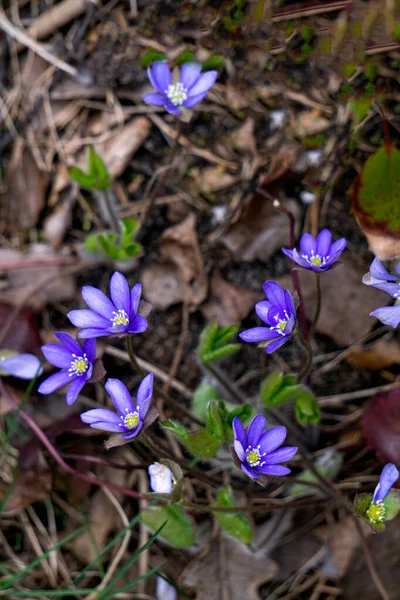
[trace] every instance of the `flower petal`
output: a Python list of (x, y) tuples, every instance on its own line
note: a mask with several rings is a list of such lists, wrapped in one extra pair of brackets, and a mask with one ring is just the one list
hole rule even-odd
[(374, 492), (373, 496), (372, 503), (375, 503), (381, 500), (384, 500), (387, 495), (394, 484), (399, 478), (400, 474), (396, 466), (392, 463), (388, 463), (384, 467), (380, 477), (379, 482)]
[(265, 465), (257, 467), (257, 469), (261, 474), (269, 476), (284, 476), (290, 473), (292, 471), (288, 468), (283, 466), (277, 465)]
[(241, 466), (242, 471), (246, 474), (253, 479), (255, 479), (259, 478), (259, 473), (258, 473), (254, 470), (246, 463), (242, 463)]
[(138, 310), (142, 291), (142, 287), (140, 283), (136, 283), (132, 288), (130, 293), (131, 297), (131, 313), (130, 318), (133, 319), (136, 314)]
[(346, 248), (347, 242), (345, 238), (341, 238), (332, 244), (330, 250), (330, 254), (331, 258), (334, 257), (335, 261), (344, 250)]
[(137, 392), (136, 401), (136, 406), (140, 407), (139, 412), (141, 419), (144, 419), (148, 411), (151, 402), (153, 390), (154, 376), (152, 372), (144, 378), (140, 384)]
[(70, 335), (68, 333), (62, 332), (56, 332), (55, 335), (62, 345), (66, 348), (72, 353), (78, 354), (82, 352), (82, 348), (80, 344)]
[(202, 69), (202, 65), (195, 63), (188, 62), (183, 64), (180, 71), (180, 75), (179, 80), (188, 91), (192, 87), (199, 77)]
[(202, 102), (206, 95), (206, 93), (202, 93), (204, 94), (199, 94), (194, 96), (190, 96), (188, 99), (184, 101), (182, 105), (186, 108), (191, 108), (196, 105)]
[(197, 95), (207, 93), (214, 84), (218, 75), (217, 71), (212, 70), (204, 73), (198, 79), (195, 83), (190, 89), (188, 94), (190, 98)]
[(313, 270), (313, 266), (305, 259), (304, 259), (302, 255), (301, 256), (295, 248), (293, 251), (293, 259), (296, 263), (304, 268), (308, 269)]
[(168, 88), (172, 83), (172, 76), (171, 71), (167, 63), (163, 61), (156, 61), (147, 71), (150, 81), (153, 86), (160, 94), (164, 94)]
[(400, 322), (400, 305), (396, 305), (398, 306), (385, 307), (377, 309), (369, 314), (370, 316), (374, 316), (380, 320), (381, 322), (394, 328), (398, 326)]
[(111, 335), (111, 333), (107, 330), (109, 329), (91, 328), (86, 328), (77, 333), (77, 337), (81, 339), (87, 339), (94, 338)]
[(268, 313), (273, 305), (267, 300), (263, 301), (259, 301), (255, 306), (255, 310), (258, 317), (263, 321), (267, 323), (268, 315)]
[(283, 336), (279, 339), (272, 341), (266, 348), (266, 353), (269, 354), (273, 353), (275, 351), (287, 342), (290, 336), (286, 335), (284, 336)]
[(239, 334), (239, 336), (243, 341), (248, 342), (259, 342), (277, 338), (279, 334), (277, 332), (270, 329), (266, 327), (255, 327), (244, 331)]
[(370, 268), (370, 272), (373, 278), (382, 280), (387, 281), (389, 281), (397, 279), (397, 277), (391, 274), (385, 269), (381, 263), (378, 258), (375, 258), (372, 263)]
[(164, 106), (167, 112), (174, 115), (181, 115), (183, 111), (171, 102), (167, 102)]
[(68, 405), (72, 405), (76, 400), (80, 392), (84, 386), (86, 382), (86, 377), (82, 376), (81, 376), (72, 381), (71, 385), (69, 387), (67, 392), (66, 399)]
[(84, 286), (82, 289), (82, 296), (89, 308), (103, 317), (108, 320), (111, 319), (115, 308), (113, 304), (109, 298), (100, 290), (94, 287), (90, 286)]
[(292, 250), (285, 248), (281, 248), (282, 252), (287, 256), (293, 261), (295, 261), (294, 257), (293, 256), (293, 250)]
[(294, 457), (297, 452), (298, 448), (296, 447), (291, 447), (287, 446), (289, 447), (284, 447), (269, 454), (264, 459), (265, 463), (271, 465), (289, 461)]
[(120, 272), (115, 272), (112, 276), (110, 282), (110, 292), (112, 301), (115, 307), (119, 310), (124, 310), (129, 318), (131, 306), (130, 295), (130, 291), (128, 283), (125, 277)]
[(257, 446), (260, 442), (259, 441), (265, 429), (266, 425), (266, 418), (261, 414), (257, 414), (252, 420), (248, 428), (247, 435), (247, 445), (253, 448)]
[(49, 377), (43, 382), (41, 384), (38, 389), (38, 392), (44, 394), (49, 394), (69, 383), (71, 383), (72, 379), (69, 375), (68, 371), (61, 371), (54, 374)]
[(316, 251), (316, 241), (314, 237), (310, 234), (308, 233), (304, 233), (300, 240), (300, 248), (303, 254), (309, 256)]
[(284, 293), (282, 287), (277, 283), (273, 281), (266, 281), (263, 286), (264, 292), (267, 298), (272, 304), (281, 309), (283, 309), (285, 302), (284, 297)]
[(156, 93), (149, 93), (144, 96), (143, 97), (142, 99), (145, 103), (157, 106), (163, 106), (166, 102), (166, 98)]
[[(73, 359), (71, 352), (67, 349), (59, 344), (53, 343), (42, 346), (42, 351), (47, 361), (59, 368), (69, 368)], [(82, 355), (82, 349), (80, 346), (80, 351), (79, 355)]]
[(43, 371), (43, 367), (41, 367), (40, 361), (36, 356), (27, 353), (23, 353), (0, 360), (0, 368), (7, 372), (8, 374), (19, 378), (28, 380), (33, 379), (36, 375), (39, 376)]
[[(232, 422), (232, 426), (234, 434), (234, 438), (240, 443), (244, 450), (247, 446), (247, 436), (246, 431), (239, 417), (235, 416)], [(238, 455), (241, 460), (242, 460), (240, 456)]]
[(238, 440), (234, 440), (233, 446), (234, 444), (234, 449), (238, 457), (241, 462), (245, 461), (246, 456), (245, 451), (243, 446)]
[(316, 254), (322, 257), (326, 256), (330, 254), (330, 250), (332, 238), (331, 232), (327, 229), (323, 229), (318, 235), (316, 239)]
[(262, 454), (271, 452), (275, 450), (283, 443), (286, 438), (287, 434), (286, 428), (282, 426), (274, 426), (268, 430), (263, 434), (258, 442), (260, 446), (260, 451)]
[(121, 419), (119, 415), (110, 410), (106, 409), (92, 409), (81, 414), (81, 420), (85, 423), (89, 424), (91, 427), (104, 430), (104, 431), (117, 432), (121, 432), (126, 430), (122, 426)]
[(96, 358), (96, 343), (95, 338), (87, 338), (89, 339), (85, 339), (83, 346), (84, 353), (86, 353), (86, 355), (90, 363), (94, 363), (94, 362)]
[(284, 289), (285, 302), (286, 310), (290, 318), (293, 314), (294, 316), (296, 315), (296, 311), (294, 303), (292, 294), (288, 290)]
[(144, 317), (140, 315), (136, 315), (133, 320), (129, 325), (127, 329), (127, 332), (132, 333), (141, 333), (145, 331), (146, 330), (148, 326), (148, 322), (147, 321)]
[(68, 313), (67, 317), (71, 322), (71, 323), (77, 327), (88, 328), (94, 328), (98, 329), (103, 328), (107, 328), (110, 326), (111, 320), (105, 318), (96, 313), (91, 310), (83, 309), (79, 309), (77, 310), (73, 310)]
[(106, 390), (110, 396), (118, 412), (124, 417), (128, 413), (135, 411), (135, 406), (132, 399), (129, 391), (123, 383), (119, 379), (110, 378), (105, 385)]
[(138, 424), (135, 429), (127, 433), (122, 436), (125, 440), (126, 439), (132, 438), (137, 436), (141, 430), (143, 426), (143, 422), (141, 419), (138, 423)]

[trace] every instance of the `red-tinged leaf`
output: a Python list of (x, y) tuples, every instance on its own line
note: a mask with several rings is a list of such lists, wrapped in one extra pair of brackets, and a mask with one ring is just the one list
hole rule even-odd
[(400, 238), (400, 151), (388, 142), (366, 161), (360, 174), (353, 183), (352, 190), (352, 207), (362, 229), (368, 233), (391, 238)]
[(7, 304), (0, 304), (0, 330), (7, 327), (7, 332), (3, 341), (1, 347), (5, 349), (15, 350), (20, 353), (29, 352), (41, 357), (41, 341), (37, 327), (36, 320), (36, 315), (30, 310), (23, 310), (13, 319), (14, 307)]
[(385, 462), (392, 462), (400, 465), (400, 387), (385, 393), (377, 394), (372, 400), (368, 411), (364, 416), (362, 422), (363, 429), (367, 442), (375, 451), (379, 459)]

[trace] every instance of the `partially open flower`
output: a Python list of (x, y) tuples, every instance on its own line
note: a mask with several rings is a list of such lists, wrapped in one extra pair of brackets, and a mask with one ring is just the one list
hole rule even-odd
[(150, 482), (151, 488), (154, 492), (161, 493), (167, 493), (167, 494), (172, 492), (172, 473), (170, 469), (166, 466), (157, 462), (149, 466), (148, 470), (150, 477)]
[(252, 342), (267, 343), (265, 351), (269, 354), (273, 352), (285, 343), (290, 337), (294, 330), (296, 323), (296, 311), (292, 296), (288, 290), (283, 290), (280, 285), (272, 281), (266, 281), (263, 286), (267, 299), (256, 304), (255, 309), (259, 318), (266, 323), (267, 327), (255, 327), (244, 331), (238, 335), (244, 342)]
[(346, 247), (346, 241), (343, 237), (332, 244), (332, 234), (328, 229), (323, 229), (315, 239), (311, 234), (305, 233), (300, 240), (300, 253), (294, 248), (292, 249), (282, 248), (282, 251), (293, 261), (303, 268), (317, 272), (322, 272), (331, 269), (333, 265)]
[(115, 272), (110, 281), (110, 290), (111, 300), (100, 290), (91, 286), (85, 286), (82, 290), (82, 296), (91, 310), (84, 309), (71, 311), (66, 315), (73, 325), (83, 328), (78, 334), (78, 338), (92, 338), (115, 335), (121, 336), (144, 332), (148, 326), (147, 320), (138, 313), (141, 294), (141, 285), (137, 282), (130, 291), (126, 278), (120, 272)]
[(118, 412), (107, 409), (94, 409), (84, 412), (81, 416), (82, 421), (94, 428), (112, 432), (124, 433), (123, 438), (129, 439), (138, 435), (142, 428), (151, 403), (153, 388), (153, 374), (151, 373), (142, 380), (137, 392), (136, 403), (132, 398), (126, 386), (118, 379), (109, 379), (106, 384), (105, 388), (109, 394)]
[(375, 489), (371, 504), (367, 511), (367, 516), (372, 523), (378, 523), (384, 521), (386, 512), (384, 504), (385, 499), (394, 484), (398, 480), (400, 473), (394, 464), (389, 463), (385, 465), (381, 474), (378, 484)]
[[(390, 273), (384, 268), (379, 259), (375, 258), (370, 267), (370, 272), (364, 275), (362, 279), (364, 284), (373, 286), (386, 292), (392, 296), (395, 300), (395, 305), (378, 308), (369, 314), (378, 318), (381, 322), (394, 328), (398, 326), (400, 322), (400, 277)], [(400, 262), (395, 269), (400, 276)]]
[(290, 473), (290, 469), (279, 464), (291, 460), (297, 452), (297, 447), (285, 447), (277, 449), (284, 441), (287, 435), (286, 428), (282, 426), (273, 427), (264, 432), (266, 425), (266, 419), (261, 413), (255, 416), (246, 430), (243, 425), (239, 417), (235, 417), (232, 424), (234, 433), (234, 450), (240, 462), (240, 466), (243, 472), (253, 479), (257, 479), (262, 475), (279, 476), (283, 476)]
[(29, 380), (39, 375), (43, 372), (43, 368), (41, 367), (40, 360), (35, 356), (31, 354), (20, 354), (16, 353), (12, 355), (0, 357), (0, 370), (9, 375), (23, 379)]
[(69, 384), (66, 399), (69, 405), (74, 403), (85, 384), (91, 377), (96, 354), (96, 344), (95, 340), (85, 340), (83, 347), (73, 338), (69, 334), (62, 332), (55, 333), (61, 344), (57, 344), (53, 343), (44, 345), (42, 348), (43, 353), (48, 361), (55, 366), (61, 369), (58, 373), (53, 374), (40, 385), (38, 391), (43, 394), (49, 394), (62, 387)]
[(201, 74), (202, 65), (194, 63), (184, 63), (181, 68), (178, 80), (174, 82), (171, 70), (167, 63), (162, 61), (156, 61), (148, 70), (148, 76), (156, 92), (146, 94), (143, 98), (144, 102), (157, 106), (163, 106), (170, 113), (176, 115), (182, 114), (182, 107), (187, 108), (191, 108), (200, 103), (214, 84), (217, 76), (217, 71), (208, 71)]

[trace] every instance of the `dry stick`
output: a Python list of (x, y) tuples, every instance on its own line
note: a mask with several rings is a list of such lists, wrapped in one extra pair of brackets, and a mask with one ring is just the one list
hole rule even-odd
[(16, 404), (7, 390), (4, 385), (2, 378), (0, 378), (0, 392), (18, 412), (21, 417), (35, 434), (57, 463), (67, 472), (78, 478), (100, 487), (106, 487), (110, 489), (121, 493), (136, 499), (141, 498), (141, 495), (137, 492), (112, 483), (107, 482), (87, 475), (75, 469), (66, 463), (46, 435), (29, 415)]
[(85, 84), (89, 84), (89, 74), (85, 72), (84, 74), (80, 72), (74, 67), (50, 53), (44, 46), (33, 39), (24, 31), (15, 26), (7, 17), (7, 16), (3, 9), (0, 9), (0, 28), (11, 37), (30, 49), (46, 61), (69, 75), (81, 83)]
[(312, 338), (313, 334), (314, 334), (316, 329), (317, 323), (319, 319), (321, 308), (321, 278), (320, 273), (315, 273), (316, 277), (316, 296), (317, 300), (316, 303), (316, 307), (312, 323), (309, 334), (309, 338)]
[(141, 217), (141, 229), (145, 223), (145, 222), (155, 200), (164, 185), (166, 178), (179, 147), (179, 141), (184, 128), (185, 122), (180, 119), (178, 126), (173, 145), (172, 146), (165, 166), (163, 167), (163, 171), (159, 177), (152, 193), (145, 196), (142, 200), (144, 205)]
[(305, 351), (305, 358), (300, 370), (296, 377), (296, 381), (300, 383), (302, 381), (308, 377), (312, 365), (312, 361), (313, 355), (310, 345), (307, 341), (301, 334), (299, 330), (297, 330), (297, 337), (303, 347)]
[[(286, 207), (277, 199), (273, 199), (271, 195), (260, 188), (257, 188), (256, 192), (262, 195), (268, 199), (273, 201), (273, 206), (283, 213), (288, 217), (290, 225), (290, 247), (294, 248), (296, 244), (295, 233), (295, 219), (291, 211)], [(300, 283), (297, 271), (292, 268), (291, 271), (291, 275), (294, 289), (297, 293), (299, 300), (299, 314), (305, 339), (308, 339), (308, 328), (303, 299), (302, 297)]]

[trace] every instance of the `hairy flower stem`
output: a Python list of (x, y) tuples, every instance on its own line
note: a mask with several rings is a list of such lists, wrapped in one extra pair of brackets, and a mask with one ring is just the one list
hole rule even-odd
[(316, 272), (316, 307), (311, 327), (309, 333), (309, 338), (311, 338), (315, 332), (321, 309), (321, 280), (320, 273)]
[[(155, 393), (162, 397), (164, 401), (168, 404), (173, 408), (179, 413), (184, 415), (193, 422), (200, 426), (204, 426), (204, 422), (197, 418), (188, 410), (184, 407), (178, 402), (166, 393), (158, 386), (154, 384), (154, 389)], [(131, 336), (126, 336), (126, 345), (128, 354), (133, 367), (138, 374), (143, 378), (146, 374), (140, 366), (133, 350)]]
[(150, 181), (149, 184), (144, 193), (143, 201), (144, 206), (141, 218), (140, 228), (141, 230), (146, 221), (148, 214), (149, 214), (154, 202), (165, 184), (166, 179), (179, 147), (179, 141), (186, 124), (182, 119), (178, 123), (178, 127), (173, 144), (170, 150), (167, 160), (160, 173), (156, 184), (152, 192), (150, 194), (150, 188), (154, 180), (154, 176)]
[(296, 381), (299, 383), (306, 379), (310, 372), (312, 366), (312, 362), (313, 354), (311, 347), (307, 340), (303, 337), (299, 330), (296, 330), (296, 334), (298, 339), (302, 346), (305, 351), (304, 357), (301, 365), (299, 373), (297, 375)]

